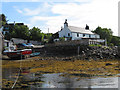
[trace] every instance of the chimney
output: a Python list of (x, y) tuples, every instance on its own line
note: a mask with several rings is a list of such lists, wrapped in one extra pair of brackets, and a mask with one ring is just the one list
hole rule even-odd
[(68, 27), (67, 19), (65, 19), (64, 28), (67, 26)]
[(89, 25), (88, 27), (87, 23), (85, 29), (88, 30), (89, 30)]
[(63, 29), (62, 25), (61, 27), (61, 31)]

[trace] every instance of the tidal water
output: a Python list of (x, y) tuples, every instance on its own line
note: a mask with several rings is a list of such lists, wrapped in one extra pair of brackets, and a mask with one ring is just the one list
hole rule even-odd
[[(107, 77), (108, 76), (104, 77), (100, 77), (96, 76), (92, 77), (84, 77), (76, 76), (78, 77), (72, 76), (73, 77), (69, 76), (62, 76), (63, 73), (51, 73), (41, 74), (31, 73), (28, 71), (21, 72), (21, 73), (25, 73), (26, 74), (22, 75), (17, 74), (19, 73), (19, 69), (14, 69), (10, 68), (12, 69), (4, 69), (3, 72), (2, 78), (5, 79), (12, 81), (16, 81), (17, 76), (18, 78), (17, 83), (21, 83), (26, 84), (28, 85), (25, 87), (21, 87), (23, 88), (27, 88), (29, 90), (33, 90), (45, 88), (92, 88), (90, 89), (95, 88), (118, 88), (119, 85), (118, 84), (120, 77), (115, 76)], [(13, 87), (15, 88), (18, 86), (16, 85)]]

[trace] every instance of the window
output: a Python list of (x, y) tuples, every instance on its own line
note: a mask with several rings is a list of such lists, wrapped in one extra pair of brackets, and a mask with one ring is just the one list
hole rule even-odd
[(86, 34), (83, 34), (83, 38), (85, 35)]
[(70, 36), (70, 33), (68, 33), (68, 36)]
[(91, 38), (91, 35), (89, 35), (89, 38)]
[(79, 37), (79, 33), (77, 33), (77, 37)]

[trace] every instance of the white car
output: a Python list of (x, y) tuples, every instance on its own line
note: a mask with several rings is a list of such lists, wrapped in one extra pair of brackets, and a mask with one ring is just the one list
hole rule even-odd
[(35, 46), (31, 43), (27, 43), (27, 45), (26, 43), (27, 47), (33, 47)]

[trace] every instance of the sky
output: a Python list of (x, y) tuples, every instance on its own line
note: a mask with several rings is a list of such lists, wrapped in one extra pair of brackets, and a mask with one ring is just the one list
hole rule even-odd
[(50, 33), (54, 33), (61, 30), (61, 25), (63, 28), (64, 24), (66, 18), (68, 21), (68, 25), (73, 26), (81, 27), (83, 28), (87, 25), (85, 24), (89, 25), (90, 29), (93, 30), (94, 30), (99, 26), (103, 28), (108, 28), (112, 29), (114, 35), (118, 36), (118, 3), (120, 0), (3, 0), (1, 6), (2, 4), (2, 13), (6, 15), (9, 23), (14, 22), (18, 23), (20, 22), (26, 24), (30, 28), (34, 27), (34, 26), (39, 28), (43, 31), (41, 32), (47, 33), (48, 31), (48, 27)]

